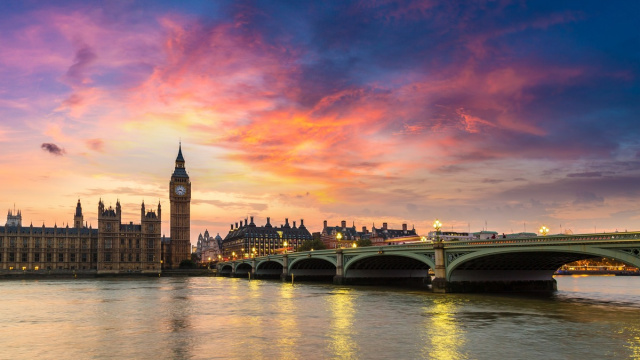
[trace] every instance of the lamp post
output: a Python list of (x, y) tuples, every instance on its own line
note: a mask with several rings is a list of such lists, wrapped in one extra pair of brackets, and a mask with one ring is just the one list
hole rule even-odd
[(542, 226), (539, 231), (542, 236), (546, 236), (548, 234), (549, 230), (550, 229), (545, 226)]
[(288, 244), (286, 240), (283, 242), (284, 249), (284, 253), (287, 253), (287, 248)]
[(437, 242), (441, 241), (440, 238), (440, 230), (442, 226), (442, 224), (437, 218), (434, 222), (433, 226), (436, 232), (436, 240)]
[[(341, 241), (343, 236), (342, 235), (339, 231), (336, 235), (336, 239), (340, 244), (340, 240)], [(340, 248), (342, 248), (342, 246), (343, 245), (339, 244)]]

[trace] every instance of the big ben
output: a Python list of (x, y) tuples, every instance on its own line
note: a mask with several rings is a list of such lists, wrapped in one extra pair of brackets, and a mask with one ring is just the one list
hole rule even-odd
[(191, 247), (190, 238), (190, 214), (191, 184), (185, 166), (185, 161), (182, 154), (180, 143), (178, 154), (175, 163), (175, 169), (171, 177), (170, 186), (170, 226), (171, 248), (170, 262), (167, 267), (178, 268), (182, 260), (190, 260)]

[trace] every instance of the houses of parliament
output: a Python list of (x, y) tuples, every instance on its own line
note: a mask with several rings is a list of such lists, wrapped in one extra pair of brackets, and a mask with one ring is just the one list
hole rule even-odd
[(101, 198), (98, 205), (98, 227), (94, 228), (85, 222), (80, 199), (78, 200), (73, 217), (73, 226), (58, 227), (34, 226), (22, 226), (22, 212), (9, 210), (6, 225), (0, 227), (0, 270), (52, 270), (95, 271), (100, 274), (140, 272), (141, 273), (157, 273), (163, 269), (171, 269), (179, 267), (181, 261), (190, 259), (191, 248), (190, 241), (190, 214), (191, 186), (180, 144), (169, 186), (170, 210), (170, 238), (161, 236), (161, 205), (159, 201), (156, 209), (147, 209), (142, 201), (140, 212), (140, 223), (123, 223), (120, 201), (116, 202), (115, 209), (110, 206), (106, 208)]

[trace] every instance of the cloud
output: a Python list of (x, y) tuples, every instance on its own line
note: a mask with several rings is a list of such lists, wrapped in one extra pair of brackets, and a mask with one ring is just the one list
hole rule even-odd
[(62, 156), (66, 154), (65, 148), (61, 148), (56, 145), (57, 144), (49, 143), (42, 143), (41, 145), (41, 149), (53, 155), (60, 156)]
[(584, 191), (576, 194), (576, 198), (573, 202), (574, 205), (599, 204), (605, 203), (604, 202), (604, 198), (597, 195), (591, 192)]
[(95, 139), (89, 139), (85, 141), (86, 144), (89, 149), (99, 152), (103, 152), (104, 150), (104, 142), (102, 139), (98, 138), (93, 138)]

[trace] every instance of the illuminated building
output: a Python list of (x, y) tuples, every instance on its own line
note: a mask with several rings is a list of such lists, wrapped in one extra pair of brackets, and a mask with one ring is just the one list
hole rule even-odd
[(311, 235), (304, 225), (304, 220), (300, 219), (300, 226), (297, 228), (295, 220), (292, 227), (289, 223), (288, 219), (285, 219), (285, 224), (278, 227), (273, 227), (270, 222), (270, 217), (267, 218), (267, 223), (263, 226), (256, 226), (251, 216), (249, 224), (245, 219), (239, 223), (231, 224), (231, 228), (229, 232), (222, 242), (222, 256), (225, 258), (233, 258), (235, 253), (236, 258), (244, 257), (261, 256), (287, 251), (297, 251), (298, 246), (304, 241), (313, 239)]

